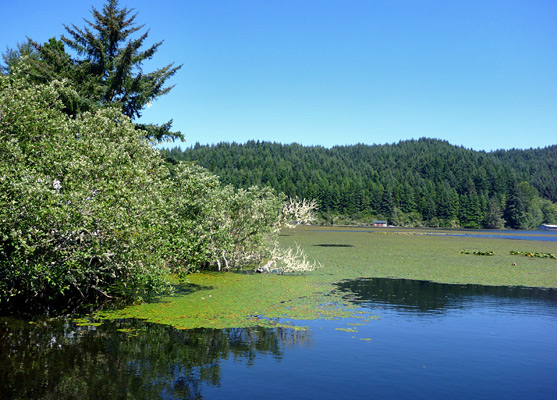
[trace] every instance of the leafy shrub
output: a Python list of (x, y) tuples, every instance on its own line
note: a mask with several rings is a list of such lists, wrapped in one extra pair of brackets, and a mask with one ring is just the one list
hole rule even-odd
[[(305, 221), (311, 218), (315, 204), (297, 200), (283, 203), (284, 198), (268, 188), (235, 189), (230, 186), (222, 187), (217, 177), (198, 166), (180, 163), (171, 167), (118, 109), (107, 107), (69, 117), (64, 111), (65, 104), (76, 92), (60, 81), (38, 86), (15, 76), (0, 76), (0, 302), (16, 307), (31, 308), (76, 299), (81, 302), (116, 296), (140, 298), (169, 288), (166, 279), (169, 273), (183, 274), (206, 267), (227, 268), (256, 265), (274, 254), (279, 228), (292, 220)], [(299, 268), (307, 269), (307, 263), (301, 263)]]
[(168, 174), (157, 151), (140, 137), (132, 124), (116, 110), (108, 108), (70, 118), (63, 111), (62, 96), (71, 97), (72, 90), (57, 82), (47, 85), (30, 86), (25, 81), (7, 77), (0, 77), (0, 299), (14, 298), (27, 302), (47, 303), (62, 297), (96, 298), (119, 294), (142, 296), (146, 291), (159, 290), (164, 286), (164, 269), (155, 249), (146, 240), (154, 235), (157, 207), (162, 201), (160, 187)]
[(183, 274), (206, 267), (215, 267), (220, 270), (260, 263), (268, 252), (270, 236), (277, 232), (281, 214), (282, 198), (269, 188), (236, 189), (229, 185), (222, 187), (217, 177), (213, 175), (203, 168), (192, 164), (181, 163), (174, 168), (173, 176), (165, 190), (166, 200), (164, 222), (166, 226), (166, 233), (159, 245), (164, 247), (165, 256), (173, 272)]

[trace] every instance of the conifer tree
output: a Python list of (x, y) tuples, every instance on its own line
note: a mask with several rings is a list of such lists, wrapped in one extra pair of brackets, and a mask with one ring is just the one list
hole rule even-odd
[(28, 41), (21, 43), (17, 43), (16, 49), (10, 48), (8, 47), (5, 52), (2, 53), (2, 58), (4, 65), (0, 65), (0, 74), (5, 75), (9, 75), (13, 71), (14, 67), (18, 65), (21, 61), (23, 56), (32, 59), (39, 60), (39, 54), (36, 50), (34, 46)]
[(526, 206), (525, 201), (522, 194), (519, 189), (518, 185), (514, 185), (516, 186), (511, 190), (510, 195), (507, 201), (505, 211), (505, 219), (509, 227), (515, 229), (521, 229), (525, 227), (526, 223)]
[[(2, 55), (5, 65), (1, 66), (0, 73), (11, 74), (15, 66), (26, 60), (26, 67), (22, 70), (26, 77), (37, 83), (46, 83), (64, 79), (70, 81), (76, 90), (77, 97), (73, 99), (65, 99), (66, 112), (71, 115), (100, 106), (117, 106), (122, 113), (133, 120), (140, 117), (143, 109), (159, 97), (169, 92), (173, 86), (164, 86), (167, 80), (175, 74), (181, 67), (172, 63), (152, 72), (145, 73), (142, 69), (143, 62), (152, 58), (162, 44), (158, 42), (152, 45), (145, 50), (141, 50), (148, 36), (149, 30), (137, 37), (133, 36), (145, 26), (135, 24), (136, 14), (131, 14), (133, 10), (119, 7), (119, 0), (108, 0), (101, 11), (92, 8), (92, 21), (85, 19), (86, 27), (82, 29), (74, 25), (64, 26), (68, 34), (60, 39), (52, 38), (44, 44), (40, 44), (30, 39), (15, 50), (9, 49)], [(172, 120), (163, 125), (136, 124), (136, 128), (144, 131), (144, 135), (157, 140), (183, 138), (180, 132), (170, 132)], [(66, 52), (66, 48), (73, 50), (72, 54)]]
[[(69, 36), (62, 36), (62, 41), (71, 49), (78, 53), (80, 63), (87, 63), (90, 75), (97, 77), (103, 87), (96, 100), (102, 104), (119, 104), (123, 113), (132, 119), (140, 117), (143, 108), (160, 96), (169, 92), (173, 86), (164, 86), (165, 82), (179, 70), (181, 66), (176, 66), (172, 63), (149, 73), (143, 73), (141, 66), (144, 61), (152, 58), (163, 42), (157, 42), (142, 52), (141, 48), (147, 39), (149, 31), (144, 32), (137, 39), (131, 36), (141, 30), (145, 25), (135, 25), (136, 14), (131, 14), (133, 10), (120, 7), (118, 0), (108, 0), (101, 11), (92, 8), (93, 21), (85, 20), (87, 26), (81, 29), (74, 25), (64, 26)], [(178, 137), (182, 138), (181, 134), (170, 132), (171, 121), (161, 126), (153, 126), (141, 125), (147, 132), (147, 136), (152, 136), (158, 139), (165, 137), (174, 139)]]

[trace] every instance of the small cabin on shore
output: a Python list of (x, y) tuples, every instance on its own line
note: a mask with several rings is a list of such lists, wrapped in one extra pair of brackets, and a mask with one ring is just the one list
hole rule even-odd
[(375, 220), (372, 222), (372, 226), (375, 227), (387, 227), (387, 221), (381, 220)]

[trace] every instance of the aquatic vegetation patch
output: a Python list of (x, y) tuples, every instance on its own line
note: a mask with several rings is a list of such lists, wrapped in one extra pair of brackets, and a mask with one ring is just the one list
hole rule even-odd
[(356, 329), (352, 328), (335, 328), (335, 330), (340, 331), (352, 333), (357, 333), (358, 331)]
[[(355, 315), (357, 309), (337, 295), (333, 294), (329, 284), (315, 281), (306, 276), (283, 276), (268, 274), (205, 273), (196, 273), (188, 278), (190, 283), (201, 289), (190, 293), (162, 298), (155, 302), (127, 307), (120, 310), (99, 313), (94, 316), (95, 319), (110, 319), (137, 318), (151, 322), (169, 325), (177, 329), (208, 328), (219, 329), (237, 327), (287, 327), (297, 329), (305, 329), (290, 322), (296, 320), (329, 319), (345, 318)], [(369, 320), (373, 316), (365, 315)]]
[[(358, 308), (341, 293), (335, 292), (335, 284), (346, 279), (371, 278), (397, 278), (447, 283), (507, 286), (557, 287), (557, 277), (553, 263), (546, 258), (529, 258), (527, 265), (519, 266), (513, 265), (514, 257), (510, 252), (516, 245), (516, 241), (504, 239), (457, 237), (446, 235), (412, 234), (374, 235), (358, 231), (308, 227), (301, 227), (280, 238), (282, 245), (294, 248), (298, 245), (306, 252), (308, 259), (320, 262), (323, 268), (300, 275), (217, 273), (198, 273), (189, 275), (187, 284), (175, 282), (177, 294), (144, 304), (131, 306), (115, 311), (98, 313), (90, 318), (94, 323), (101, 319), (136, 318), (181, 329), (203, 328), (284, 327), (303, 329), (303, 322), (297, 326), (299, 320), (356, 318), (355, 322), (369, 323), (377, 317)], [(461, 249), (487, 249), (494, 253), (496, 257), (464, 257), (459, 253)], [(533, 241), (528, 243), (533, 253), (550, 253), (555, 246), (551, 243)], [(336, 246), (318, 246), (325, 243)]]
[(83, 317), (81, 318), (77, 318), (73, 319), (73, 323), (77, 326), (98, 326), (102, 325), (102, 322), (90, 317)]
[(115, 330), (118, 332), (120, 332), (125, 334), (129, 337), (137, 337), (141, 335), (141, 331), (137, 329), (133, 328), (120, 328)]
[[(468, 231), (445, 231), (422, 229), (423, 233), (416, 229), (401, 231), (399, 235), (395, 227), (391, 235), (385, 227), (385, 234), (371, 234), (365, 229), (331, 227), (300, 227), (288, 237), (280, 237), (283, 244), (297, 243), (305, 250), (307, 255), (320, 261), (324, 268), (307, 275), (312, 279), (320, 279), (332, 282), (362, 277), (368, 277), (421, 280), (441, 283), (464, 284), (477, 284), (499, 286), (557, 287), (557, 278), (552, 260), (540, 258), (530, 258), (528, 264), (519, 267), (512, 265), (516, 258), (509, 253), (516, 248), (517, 240), (485, 237), (467, 237)], [(543, 241), (528, 241), (529, 251), (541, 253), (555, 253), (555, 243)], [(463, 248), (472, 251), (492, 251), (496, 256), (465, 257), (459, 253)], [(318, 247), (313, 245), (323, 243), (347, 244), (354, 247)]]
[(494, 256), (496, 252), (492, 251), (474, 251), (466, 250), (462, 250), (458, 253), (468, 255), (470, 254), (482, 256)]
[(556, 259), (557, 261), (557, 254), (547, 253), (532, 252), (516, 251), (510, 251), (511, 256), (512, 255), (520, 255), (532, 258), (543, 258)]

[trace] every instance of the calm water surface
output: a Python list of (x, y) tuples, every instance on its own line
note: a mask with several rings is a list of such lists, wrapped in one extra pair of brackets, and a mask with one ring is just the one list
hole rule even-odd
[(249, 399), (254, 398), (279, 399), (557, 399), (557, 290), (436, 284), (418, 281), (379, 279), (361, 279), (340, 282), (336, 290), (360, 308), (381, 317), (373, 320), (360, 319), (297, 321), (298, 325), (308, 325), (307, 332), (288, 329), (245, 329), (177, 331), (169, 327), (134, 320), (109, 322), (101, 326), (77, 327), (68, 321), (31, 323), (0, 319), (0, 399), (63, 399), (67, 398), (116, 399), (132, 398), (143, 399)]
[(331, 232), (387, 233), (392, 232), (412, 232), (418, 234), (422, 234), (438, 236), (466, 237), (503, 239), (541, 241), (550, 242), (557, 242), (557, 231), (553, 230), (489, 230), (485, 229), (477, 230), (472, 229), (460, 230), (454, 230), (438, 228), (397, 228), (386, 227), (369, 229), (368, 228), (356, 229), (328, 230)]

